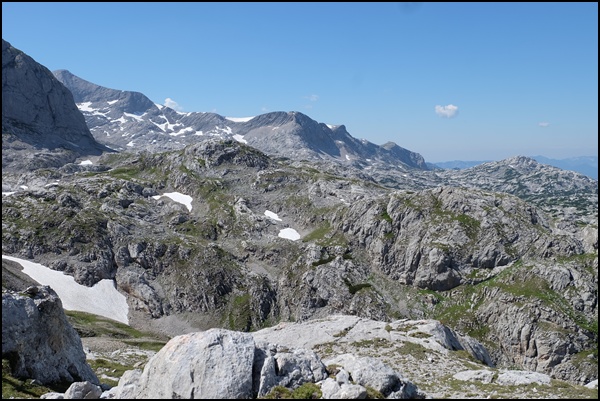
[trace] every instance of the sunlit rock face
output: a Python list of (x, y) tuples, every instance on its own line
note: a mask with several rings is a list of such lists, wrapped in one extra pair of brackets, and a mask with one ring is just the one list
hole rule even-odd
[[(49, 70), (21, 51), (11, 46), (9, 42), (2, 40), (2, 118), (3, 168), (19, 167), (31, 169), (46, 166), (58, 167), (83, 155), (98, 155), (108, 149), (96, 142), (87, 126), (85, 119), (77, 107), (69, 90), (55, 78)], [(35, 153), (31, 154), (22, 151), (34, 148)], [(11, 154), (6, 153), (4, 149), (11, 149)]]

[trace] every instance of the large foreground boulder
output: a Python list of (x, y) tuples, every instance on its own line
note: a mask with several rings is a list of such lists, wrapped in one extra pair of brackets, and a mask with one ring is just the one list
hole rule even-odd
[[(391, 398), (425, 398), (424, 394), (412, 383), (380, 361), (346, 355), (339, 365), (348, 367), (346, 375), (337, 371), (338, 379), (332, 380), (324, 363), (314, 351), (304, 348), (293, 348), (262, 340), (256, 340), (253, 334), (214, 328), (206, 331), (181, 335), (173, 338), (156, 354), (148, 361), (143, 371), (137, 370), (126, 372), (115, 387), (103, 394), (103, 398), (153, 398), (222, 399), (263, 398), (278, 386), (293, 390), (307, 383), (313, 383), (320, 387), (324, 397), (341, 398), (365, 398), (368, 386)], [(356, 385), (349, 382), (349, 371), (353, 375)]]
[(2, 358), (9, 361), (12, 375), (24, 379), (34, 379), (45, 385), (61, 384), (86, 381), (99, 385), (99, 380), (87, 362), (80, 336), (68, 321), (63, 309), (62, 302), (54, 290), (48, 286), (33, 286), (21, 293), (3, 290), (2, 297)]
[(267, 394), (276, 386), (282, 386), (293, 389), (305, 383), (322, 381), (328, 376), (325, 366), (313, 351), (302, 349), (291, 350), (274, 344), (264, 343), (256, 344), (252, 334), (222, 329), (211, 329), (206, 331), (181, 335), (173, 338), (156, 354), (149, 360), (142, 372), (136, 370), (123, 376), (118, 385), (105, 394), (105, 398), (139, 398), (230, 399), (253, 398)]
[(147, 364), (140, 378), (138, 387), (139, 391), (135, 398), (178, 398), (182, 399), (201, 398), (207, 399), (218, 398), (238, 399), (252, 397), (252, 371), (254, 356), (254, 342), (251, 334), (221, 330), (210, 330), (206, 332), (198, 332), (179, 336), (168, 342)]

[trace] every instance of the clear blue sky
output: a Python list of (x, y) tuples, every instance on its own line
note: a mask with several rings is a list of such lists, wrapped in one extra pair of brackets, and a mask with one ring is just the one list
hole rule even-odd
[(249, 117), (272, 111), (299, 111), (322, 123), (345, 125), (352, 136), (380, 144), (390, 141), (422, 155), (429, 162), (457, 160), (497, 160), (518, 155), (558, 158), (598, 155), (598, 3), (221, 3), (21, 3), (2, 2), (2, 38), (52, 71), (65, 68), (85, 80), (105, 87), (141, 92), (157, 103), (168, 104), (182, 111), (211, 111), (229, 117)]

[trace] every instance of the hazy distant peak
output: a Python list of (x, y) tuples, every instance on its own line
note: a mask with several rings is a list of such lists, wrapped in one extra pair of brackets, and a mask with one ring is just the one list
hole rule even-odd
[(392, 149), (398, 146), (395, 142), (389, 141), (380, 146), (388, 150)]
[(510, 164), (514, 164), (524, 166), (534, 166), (538, 164), (539, 164), (536, 160), (530, 157), (518, 155), (519, 156), (514, 156), (506, 159), (503, 161)]

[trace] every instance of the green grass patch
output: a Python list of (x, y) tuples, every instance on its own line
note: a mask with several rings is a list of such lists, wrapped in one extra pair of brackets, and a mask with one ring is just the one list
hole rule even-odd
[(8, 360), (2, 358), (2, 399), (39, 399), (44, 394), (51, 392), (65, 392), (69, 384), (50, 387), (34, 384), (34, 381), (30, 379), (21, 379), (13, 377), (10, 368), (10, 364)]
[(392, 223), (393, 221), (393, 220), (389, 214), (388, 214), (387, 210), (385, 210), (381, 213), (380, 213), (378, 217), (383, 220), (388, 221), (386, 222)]
[(142, 332), (120, 322), (100, 316), (84, 312), (76, 311), (71, 311), (65, 310), (65, 313), (69, 321), (77, 331), (84, 329), (87, 333), (92, 333), (96, 336), (106, 335), (115, 338), (124, 338), (133, 339), (147, 337), (153, 338), (155, 336), (151, 334)]
[(321, 246), (345, 246), (349, 243), (344, 236), (340, 233), (334, 233), (329, 222), (325, 221), (317, 228), (302, 238), (303, 243), (314, 242)]
[(465, 214), (461, 214), (454, 217), (460, 224), (463, 228), (468, 237), (472, 240), (474, 240), (479, 232), (481, 222)]
[(396, 348), (396, 352), (403, 356), (409, 355), (417, 360), (421, 361), (426, 360), (427, 356), (428, 349), (422, 345), (418, 343), (408, 341), (404, 341), (401, 346)]
[(107, 376), (117, 378), (117, 380), (113, 380), (105, 378), (102, 379), (102, 383), (108, 384), (115, 387), (118, 383), (118, 379), (123, 375), (125, 371), (132, 370), (133, 366), (128, 365), (124, 365), (113, 361), (109, 361), (101, 358), (94, 359), (88, 360), (89, 365), (94, 371), (99, 378), (103, 373)]
[(247, 332), (251, 330), (252, 321), (251, 316), (251, 297), (249, 293), (234, 296), (231, 302), (227, 318), (229, 329), (239, 331), (243, 331)]
[(409, 333), (410, 338), (411, 337), (418, 338), (429, 338), (433, 336), (431, 334), (419, 331), (417, 331), (415, 332)]
[(316, 384), (312, 383), (305, 383), (293, 390), (291, 390), (283, 386), (275, 386), (268, 394), (260, 398), (265, 399), (319, 399), (322, 397), (322, 393), (320, 389)]
[(327, 258), (323, 259), (321, 259), (312, 263), (312, 266), (315, 267), (328, 263), (334, 260), (335, 259), (335, 255), (332, 255)]
[(367, 399), (385, 399), (386, 397), (379, 391), (367, 385), (365, 388), (367, 392)]
[(303, 242), (307, 242), (320, 241), (324, 239), (326, 235), (330, 233), (331, 229), (330, 223), (326, 221), (322, 225), (305, 236), (302, 240)]
[(138, 340), (123, 340), (123, 342), (129, 345), (145, 350), (153, 351), (157, 352), (161, 349), (163, 348), (166, 343), (167, 342), (160, 341)]
[(369, 283), (362, 283), (354, 285), (349, 282), (346, 280), (344, 280), (346, 285), (348, 286), (348, 291), (349, 289), (350, 294), (354, 295), (355, 294), (359, 291), (365, 288), (369, 288), (373, 285)]
[(377, 337), (370, 339), (366, 339), (354, 342), (349, 345), (351, 345), (358, 348), (374, 348), (376, 349), (384, 347), (388, 347), (392, 344), (389, 340), (382, 338)]

